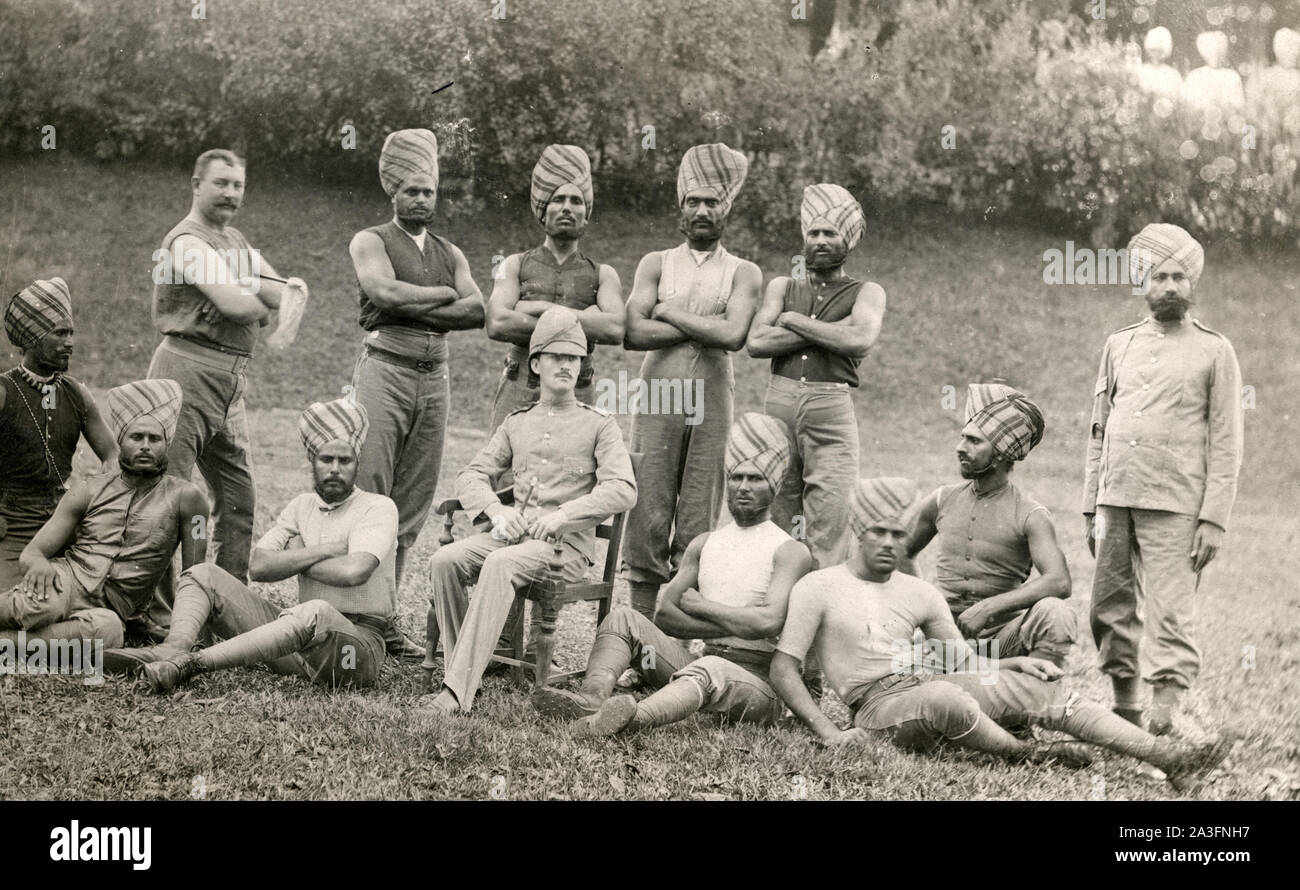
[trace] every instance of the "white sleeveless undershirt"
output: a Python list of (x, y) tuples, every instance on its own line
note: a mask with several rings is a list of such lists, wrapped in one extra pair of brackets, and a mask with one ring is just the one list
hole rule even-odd
[[(755, 526), (743, 528), (733, 522), (710, 533), (701, 551), (699, 574), (699, 592), (707, 599), (727, 606), (741, 608), (765, 605), (777, 550), (785, 543), (792, 540), (791, 536), (771, 521), (767, 520)], [(716, 644), (767, 652), (775, 651), (775, 640), (746, 640), (735, 637), (722, 637), (707, 641)]]

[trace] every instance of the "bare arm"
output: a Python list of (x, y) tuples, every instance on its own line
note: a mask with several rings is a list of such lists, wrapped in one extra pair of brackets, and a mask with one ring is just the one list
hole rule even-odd
[(860, 290), (847, 324), (843, 322), (829, 323), (792, 312), (784, 312), (778, 318), (779, 324), (812, 342), (835, 353), (852, 358), (864, 358), (880, 334), (886, 302), (886, 296), (883, 288), (873, 282), (866, 282)]
[(761, 273), (753, 263), (742, 262), (736, 271), (725, 311), (722, 315), (701, 316), (687, 310), (676, 301), (662, 302), (653, 307), (651, 318), (669, 323), (702, 345), (736, 351), (744, 347), (747, 334), (756, 311), (761, 283)]
[[(242, 324), (262, 322), (278, 304), (279, 288), (274, 289), (259, 287), (257, 294), (251, 293), (237, 281), (228, 280), (236, 277), (233, 269), (230, 275), (209, 276), (206, 271), (229, 267), (229, 263), (210, 246), (193, 236), (181, 235), (173, 240), (168, 260), (172, 266), (172, 280), (184, 276), (188, 260), (202, 261), (204, 273), (198, 275), (193, 283), (224, 318)], [(209, 277), (222, 278), (222, 282), (207, 281)], [(266, 299), (262, 298), (263, 289), (267, 291)]]
[(73, 383), (78, 387), (86, 413), (82, 433), (103, 466), (110, 466), (117, 461), (118, 449), (116, 440), (103, 418), (97, 403), (87, 387), (79, 383)]
[(630, 350), (645, 351), (677, 345), (691, 339), (684, 333), (670, 323), (651, 319), (650, 315), (658, 299), (658, 290), (662, 265), (662, 254), (657, 252), (646, 255), (639, 264), (635, 276), (632, 293), (627, 302), (625, 320), (624, 348)]
[(693, 617), (706, 620), (727, 629), (732, 636), (752, 640), (767, 639), (778, 635), (784, 625), (790, 591), (795, 583), (811, 569), (812, 561), (808, 548), (802, 543), (792, 540), (782, 545), (774, 555), (773, 570), (763, 606), (753, 607), (731, 607), (703, 598), (691, 599), (685, 611)]
[(794, 657), (778, 650), (773, 656), (769, 669), (769, 678), (774, 689), (795, 715), (821, 740), (828, 741), (838, 738), (841, 732), (814, 700), (804, 684), (799, 663)]
[(472, 276), (468, 262), (463, 253), (458, 247), (451, 245), (454, 258), (455, 291), (457, 298), (449, 304), (437, 307), (426, 306), (420, 310), (417, 317), (443, 331), (464, 330), (483, 328), (485, 320), (484, 299)]
[(679, 602), (684, 591), (696, 589), (698, 584), (699, 556), (709, 533), (705, 533), (696, 537), (685, 551), (679, 570), (667, 587), (654, 619), (656, 626), (665, 632), (680, 639), (705, 639), (731, 635), (728, 630), (711, 621), (693, 617), (680, 609)]
[(937, 533), (938, 496), (939, 489), (924, 498), (907, 523), (908, 535), (905, 545), (905, 552), (908, 559), (913, 558), (925, 548)]
[(516, 309), (519, 302), (519, 282), (520, 254), (513, 254), (502, 263), (487, 304), (486, 319), (486, 331), (490, 339), (524, 345), (528, 345), (538, 316)]
[(254, 548), (251, 555), (249, 575), (251, 580), (261, 582), (274, 582), (298, 575), (320, 562), (335, 557), (346, 555), (347, 549), (346, 540), (308, 547), (302, 546), (279, 550), (273, 550), (262, 548)]
[(78, 484), (69, 489), (60, 500), (53, 514), (20, 553), (19, 564), (25, 572), (45, 563), (48, 559), (59, 553), (73, 542), (76, 530), (90, 502), (90, 493), (86, 484)]
[(302, 574), (316, 581), (338, 587), (352, 587), (366, 583), (374, 571), (380, 564), (380, 560), (371, 553), (359, 552), (329, 558), (316, 563), (305, 570)]
[[(205, 560), (208, 540), (207, 530), (210, 526), (208, 502), (202, 491), (196, 486), (191, 484), (182, 494), (180, 500), (180, 509), (177, 519), (182, 568), (183, 571)], [(194, 521), (196, 517), (202, 519), (198, 524)]]
[(349, 246), (355, 272), (361, 288), (373, 303), (382, 309), (411, 317), (420, 309), (442, 307), (454, 302), (458, 295), (456, 289), (447, 286), (425, 287), (399, 281), (380, 237), (372, 232), (363, 230), (354, 236)]
[(785, 293), (791, 280), (787, 277), (778, 277), (768, 283), (761, 306), (755, 316), (747, 338), (746, 347), (749, 354), (755, 358), (777, 357), (810, 344), (810, 342), (787, 328), (776, 326), (776, 320), (784, 310)]

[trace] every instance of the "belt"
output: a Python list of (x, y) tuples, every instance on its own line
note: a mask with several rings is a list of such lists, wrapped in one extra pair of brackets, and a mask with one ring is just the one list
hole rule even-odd
[(445, 360), (418, 360), (413, 358), (377, 348), (366, 344), (366, 355), (382, 362), (424, 373), (429, 373), (441, 370), (445, 365)]
[(389, 620), (375, 616), (364, 614), (344, 614), (345, 618), (354, 624), (374, 631), (382, 637), (387, 633), (389, 626)]
[(704, 655), (721, 657), (742, 667), (750, 668), (765, 669), (770, 665), (773, 653), (768, 651), (725, 645), (719, 645), (706, 642), (704, 650)]
[(238, 354), (216, 347), (208, 346), (178, 335), (165, 335), (162, 344), (167, 349), (206, 365), (238, 374), (242, 374), (251, 360), (250, 356)]

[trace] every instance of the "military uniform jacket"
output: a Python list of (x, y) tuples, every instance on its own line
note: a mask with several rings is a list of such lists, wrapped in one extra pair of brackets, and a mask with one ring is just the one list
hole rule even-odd
[(1229, 340), (1192, 319), (1168, 325), (1149, 318), (1111, 335), (1105, 344), (1096, 383), (1085, 479), (1084, 513), (1095, 513), (1097, 505), (1163, 510), (1191, 515), (1225, 529), (1235, 496), (1244, 443), (1240, 369)]
[(627, 511), (636, 503), (637, 491), (631, 461), (616, 421), (610, 416), (569, 396), (566, 401), (542, 401), (509, 414), (483, 448), (457, 478), (456, 495), (471, 517), (499, 502), (490, 481), (508, 469), (513, 471), (515, 504), (527, 521), (560, 507), (571, 522), (582, 524), (582, 530), (568, 533), (565, 539), (592, 562), (594, 551), (594, 527), (612, 515)]

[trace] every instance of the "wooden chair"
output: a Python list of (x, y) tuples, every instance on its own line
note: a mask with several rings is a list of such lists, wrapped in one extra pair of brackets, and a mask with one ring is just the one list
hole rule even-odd
[[(597, 601), (597, 625), (609, 614), (626, 516), (621, 512), (595, 527), (596, 538), (608, 541), (600, 580), (565, 581), (560, 573), (563, 552), (561, 540), (556, 542), (550, 569), (543, 578), (531, 581), (522, 577), (515, 580), (516, 600), (506, 624), (512, 646), (497, 649), (492, 656), (493, 662), (511, 665), (515, 683), (527, 685), (527, 672), (532, 671), (534, 689), (584, 675), (585, 669), (551, 674), (556, 622), (560, 608), (569, 603)], [(444, 517), (443, 530), (439, 537), (440, 547), (453, 543), (455, 514), (464, 509), (459, 499), (451, 498), (438, 503), (434, 512)], [(531, 600), (541, 613), (534, 661), (526, 658), (525, 600)], [(435, 651), (440, 635), (435, 610), (432, 605), (428, 611), (426, 627), (426, 647), (429, 654)], [(505, 489), (496, 493), (503, 504), (514, 504), (513, 489)], [(434, 689), (431, 668), (426, 668), (422, 684), (427, 692)], [(642, 454), (631, 453), (634, 476), (639, 477)], [(485, 517), (481, 514), (475, 520), (476, 525)]]

